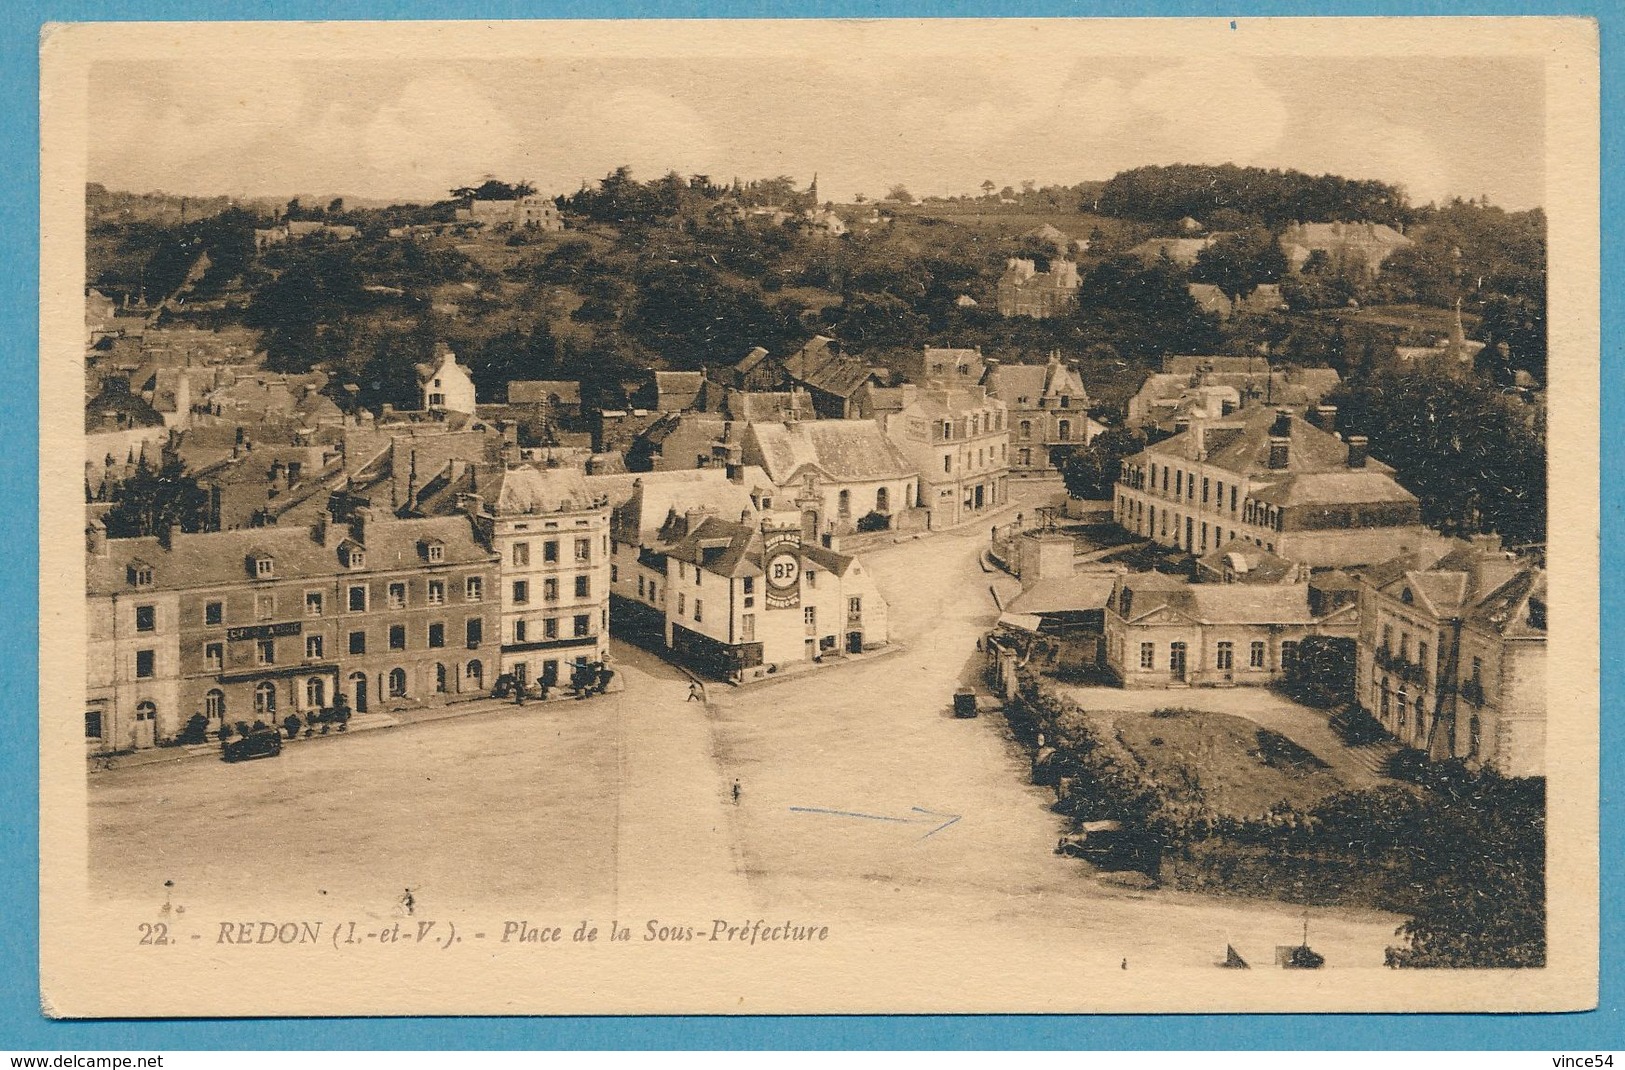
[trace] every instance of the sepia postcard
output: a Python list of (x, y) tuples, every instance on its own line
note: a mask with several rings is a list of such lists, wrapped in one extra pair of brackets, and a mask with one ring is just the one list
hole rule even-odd
[(1596, 25), (1581, 19), (1406, 18), (61, 24), (41, 35), (41, 1010), (50, 1017), (1203, 1012), (1530, 1012), (1592, 1009), (1598, 1000), (1599, 87)]

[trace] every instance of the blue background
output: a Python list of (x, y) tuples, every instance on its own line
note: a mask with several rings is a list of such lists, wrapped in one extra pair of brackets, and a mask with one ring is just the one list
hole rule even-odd
[[(0, 423), (8, 447), (0, 455), (0, 558), (0, 651), (0, 859), (0, 1050), (194, 1049), (691, 1048), (1093, 1048), (1116, 1049), (1374, 1048), (1607, 1050), (1621, 1044), (1622, 891), (1619, 786), (1625, 778), (1621, 724), (1610, 714), (1622, 680), (1622, 661), (1603, 659), (1602, 860), (1602, 985), (1599, 1011), (1570, 1015), (1041, 1016), (789, 1018), (449, 1019), (133, 1022), (52, 1022), (38, 1010), (37, 582), (39, 541), (36, 449), (38, 418), (38, 32), (46, 21), (265, 19), (383, 19), (583, 17), (770, 17), (785, 14), (785, 6), (756, 0), (520, 3), (490, 0), (474, 5), (428, 0), (258, 0), (230, 5), (189, 0), (129, 0), (123, 3), (4, 3), (0, 8), (0, 113), (6, 134), (0, 159), (0, 244), (11, 264), (0, 276), (0, 365), (16, 371), (0, 398)], [(1602, 50), (1602, 241), (1603, 350), (1601, 457), (1621, 457), (1621, 384), (1612, 364), (1622, 328), (1618, 289), (1625, 245), (1620, 225), (1621, 68), (1612, 48), (1625, 26), (1625, 10), (1616, 0), (1577, 4), (1534, 2), (1424, 3), (1321, 0), (1311, 10), (1326, 15), (1580, 15), (1600, 19)], [(1159, 15), (1234, 18), (1306, 13), (1311, 4), (1249, 2), (1228, 7), (1188, 0), (1077, 3), (1031, 0), (1015, 5), (982, 0), (825, 0), (795, 7), (795, 17)], [(1613, 638), (1621, 628), (1620, 486), (1604, 472), (1602, 504), (1602, 629)]]

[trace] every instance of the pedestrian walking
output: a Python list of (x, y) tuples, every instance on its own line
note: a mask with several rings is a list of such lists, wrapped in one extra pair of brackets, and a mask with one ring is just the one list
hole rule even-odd
[(699, 683), (691, 680), (686, 701), (703, 701), (703, 697)]
[(741, 793), (741, 785), (737, 778), (732, 782), (731, 793), (733, 802), (736, 806), (739, 804)]

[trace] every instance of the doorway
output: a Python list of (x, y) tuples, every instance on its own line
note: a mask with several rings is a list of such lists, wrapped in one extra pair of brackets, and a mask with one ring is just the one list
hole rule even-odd
[(360, 672), (352, 673), (349, 679), (353, 693), (353, 707), (356, 713), (366, 713), (369, 705), (368, 696), (368, 684), (366, 674)]

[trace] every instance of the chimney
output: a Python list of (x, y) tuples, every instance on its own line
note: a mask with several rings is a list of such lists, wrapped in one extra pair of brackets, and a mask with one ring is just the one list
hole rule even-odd
[(365, 546), (367, 539), (367, 527), (373, 520), (373, 509), (369, 506), (357, 506), (353, 511), (352, 531), (354, 538)]
[(1269, 440), (1268, 467), (1273, 470), (1279, 470), (1287, 468), (1289, 461), (1290, 438), (1285, 436), (1276, 436), (1272, 435)]
[(1335, 433), (1336, 425), (1337, 407), (1330, 405), (1319, 405), (1314, 409), (1316, 426), (1328, 433)]
[(725, 466), (728, 482), (738, 485), (742, 485), (743, 481), (743, 464), (731, 462)]
[(1351, 435), (1347, 441), (1348, 447), (1347, 466), (1352, 469), (1357, 469), (1366, 467), (1368, 451), (1368, 437), (1361, 435)]
[(1188, 417), (1180, 416), (1175, 419), (1174, 424), (1174, 434), (1176, 435), (1184, 433), (1190, 429), (1191, 423)]
[(1205, 443), (1206, 421), (1202, 420), (1197, 420), (1191, 423), (1191, 428), (1195, 450), (1195, 456), (1198, 461), (1205, 461), (1208, 457)]
[(172, 549), (182, 533), (181, 524), (173, 523), (159, 533), (159, 543), (166, 549)]
[(1271, 437), (1290, 437), (1291, 429), (1291, 412), (1286, 409), (1278, 409), (1269, 432)]
[(105, 524), (99, 519), (91, 521), (86, 530), (87, 540), (87, 552), (98, 557), (104, 557), (108, 555), (108, 539)]
[(1469, 540), (1472, 547), (1477, 552), (1487, 554), (1494, 554), (1502, 552), (1502, 539), (1499, 534), (1491, 532), (1472, 535)]
[(313, 524), (312, 531), (313, 542), (321, 546), (326, 546), (329, 534), (329, 516), (325, 507), (317, 516)]

